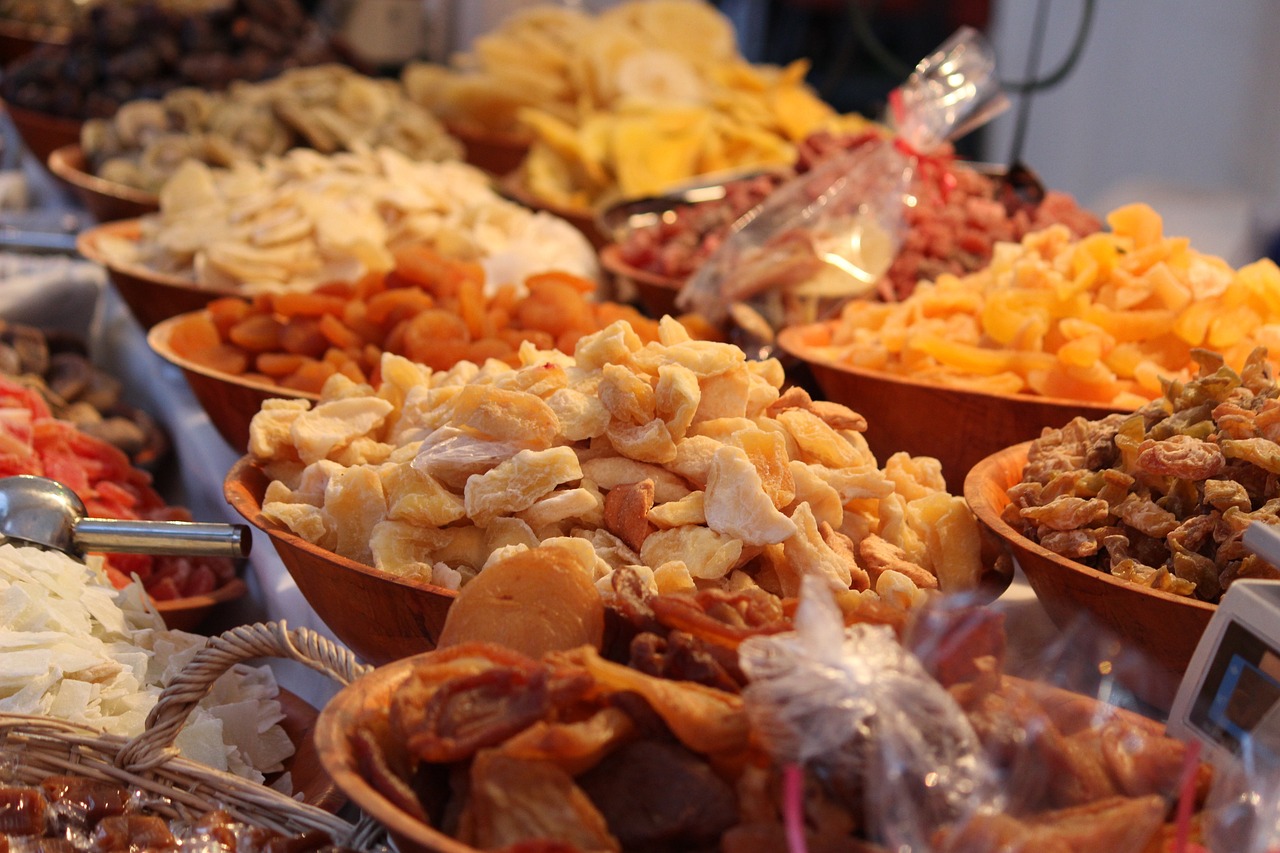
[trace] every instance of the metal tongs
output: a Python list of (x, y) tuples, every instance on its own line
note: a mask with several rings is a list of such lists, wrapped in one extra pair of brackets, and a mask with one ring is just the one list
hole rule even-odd
[(0, 535), (6, 539), (58, 550), (80, 559), (89, 552), (228, 557), (247, 557), (251, 547), (250, 529), (247, 525), (172, 521), (123, 520), (87, 517), (85, 505), (74, 492), (59, 482), (41, 476), (20, 475), (0, 478)]

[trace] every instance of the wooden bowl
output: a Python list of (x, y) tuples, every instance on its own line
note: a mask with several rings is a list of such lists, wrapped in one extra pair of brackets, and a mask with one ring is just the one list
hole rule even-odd
[(475, 125), (458, 122), (445, 122), (446, 131), (464, 145), (464, 161), (496, 176), (505, 175), (514, 171), (521, 165), (530, 147), (531, 138), (528, 134), (512, 133), (498, 133)]
[(354, 804), (388, 830), (398, 849), (404, 853), (478, 853), (476, 849), (438, 831), (402, 810), (371, 785), (360, 772), (361, 766), (349, 737), (364, 720), (385, 715), (392, 697), (425, 655), (418, 655), (381, 666), (342, 689), (323, 709), (317, 722), (314, 736), (322, 765), (337, 786)]
[(203, 622), (219, 605), (240, 599), (247, 593), (247, 585), (242, 579), (236, 577), (207, 594), (160, 601), (153, 599), (153, 603), (169, 629), (195, 632)]
[(64, 45), (71, 39), (72, 28), (59, 26), (46, 26), (12, 18), (0, 18), (0, 66), (6, 66), (23, 57), (36, 48), (48, 45)]
[(612, 242), (599, 250), (600, 265), (619, 282), (624, 289), (628, 286), (634, 289), (646, 311), (652, 316), (658, 318), (668, 314), (675, 316), (681, 313), (674, 302), (686, 280), (661, 275), (630, 265), (622, 259), (620, 247)]
[(159, 199), (156, 194), (123, 184), (101, 178), (87, 171), (84, 154), (78, 142), (56, 149), (49, 154), (46, 165), (51, 172), (71, 187), (73, 193), (98, 222), (137, 218), (159, 210)]
[(148, 331), (147, 342), (151, 349), (167, 361), (180, 368), (194, 395), (223, 439), (238, 453), (247, 451), (250, 423), (266, 400), (278, 398), (301, 398), (318, 402), (318, 395), (222, 372), (191, 361), (177, 354), (171, 346), (172, 329), (185, 315), (180, 315), (159, 322)]
[(608, 236), (599, 228), (594, 211), (590, 209), (564, 207), (547, 203), (534, 196), (525, 183), (521, 171), (517, 170), (497, 179), (497, 189), (500, 194), (532, 210), (550, 213), (567, 221), (579, 230), (597, 251), (609, 242)]
[(25, 146), (42, 166), (46, 166), (50, 154), (55, 150), (79, 142), (83, 121), (63, 117), (25, 108), (6, 102), (4, 107), (18, 134)]
[(398, 577), (333, 553), (311, 543), (266, 519), (261, 512), (261, 504), (269, 479), (245, 456), (232, 467), (223, 486), (226, 499), (246, 520), (268, 534), (281, 559), (309, 604), (342, 643), (368, 663), (381, 664), (434, 649), (456, 592), (419, 581)]
[(1091, 420), (1124, 410), (1110, 405), (1030, 395), (993, 393), (958, 388), (838, 363), (814, 349), (830, 343), (831, 325), (823, 322), (784, 329), (777, 340), (783, 350), (808, 365), (827, 399), (849, 406), (865, 416), (869, 424), (865, 434), (869, 447), (881, 463), (896, 451), (939, 458), (949, 491), (958, 494), (971, 467), (995, 451), (1038, 437), (1043, 429), (1061, 427), (1079, 415)]
[[(339, 789), (364, 813), (386, 827), (398, 850), (408, 853), (479, 853), (476, 849), (453, 838), (404, 811), (369, 782), (362, 770), (362, 763), (351, 737), (362, 726), (370, 725), (374, 732), (384, 725), (392, 698), (418, 665), (432, 657), (428, 653), (382, 666), (346, 686), (321, 711), (314, 733), (322, 765)], [(1099, 725), (1103, 721), (1118, 720), (1126, 729), (1155, 739), (1166, 736), (1164, 723), (1129, 710), (1104, 703), (1095, 698), (1046, 683), (1005, 676), (1013, 685), (1031, 694), (1065, 737)]]
[(1037, 597), (1054, 624), (1063, 629), (1083, 613), (1143, 655), (1151, 665), (1147, 677), (1123, 679), (1141, 699), (1167, 712), (1198, 642), (1217, 605), (1133, 584), (1056, 554), (1017, 532), (1000, 517), (1009, 500), (1006, 490), (1021, 480), (1030, 442), (1023, 442), (992, 454), (974, 466), (965, 480), (963, 494), (982, 525), (1003, 541), (1021, 567)]
[(77, 238), (77, 248), (81, 255), (104, 266), (112, 283), (134, 316), (144, 329), (149, 329), (157, 323), (179, 314), (200, 309), (216, 298), (231, 295), (240, 295), (236, 291), (205, 287), (185, 278), (157, 272), (140, 265), (119, 262), (103, 254), (102, 245), (103, 238), (110, 238), (138, 241), (141, 229), (139, 219), (130, 219), (100, 224), (82, 231)]

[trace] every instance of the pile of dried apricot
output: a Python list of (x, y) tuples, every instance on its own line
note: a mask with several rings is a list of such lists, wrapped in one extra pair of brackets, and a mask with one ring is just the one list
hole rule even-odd
[[(326, 284), (311, 293), (260, 294), (251, 300), (232, 297), (215, 300), (203, 311), (182, 316), (173, 325), (168, 344), (177, 355), (210, 369), (315, 394), (329, 377), (338, 372), (357, 382), (377, 383), (382, 352), (391, 352), (441, 371), (463, 360), (481, 364), (491, 357), (515, 366), (520, 345), (526, 340), (540, 348), (572, 352), (579, 338), (626, 319), (645, 342), (657, 339), (657, 324), (626, 304), (591, 301), (596, 282), (560, 271), (529, 275), (521, 288), (507, 283), (488, 293), (480, 264), (443, 258), (425, 246), (398, 251), (394, 271), (368, 274), (357, 281)], [(681, 319), (695, 337), (714, 338), (714, 328), (694, 316)]]

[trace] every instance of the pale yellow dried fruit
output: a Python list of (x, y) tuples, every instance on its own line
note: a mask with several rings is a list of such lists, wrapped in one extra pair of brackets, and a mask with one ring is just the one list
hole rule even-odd
[(833, 488), (839, 496), (841, 503), (846, 506), (854, 501), (866, 499), (880, 499), (894, 494), (894, 483), (872, 464), (849, 467), (830, 467), (819, 464), (809, 464), (809, 470)]
[(336, 448), (346, 445), (358, 437), (368, 435), (383, 423), (392, 410), (391, 402), (375, 397), (360, 397), (334, 400), (318, 403), (314, 408), (298, 413), (290, 425), (290, 440), (302, 461), (309, 463), (325, 458)]
[(653, 532), (647, 537), (640, 554), (641, 561), (647, 566), (655, 566), (674, 561), (684, 562), (691, 576), (698, 579), (715, 580), (725, 576), (734, 567), (742, 553), (743, 544), (740, 540), (720, 534), (706, 527), (687, 526)]
[(894, 490), (909, 502), (934, 493), (946, 491), (946, 483), (941, 471), (941, 463), (933, 457), (911, 456), (903, 452), (893, 453), (884, 463), (884, 475), (893, 482)]
[(658, 368), (658, 381), (655, 388), (655, 405), (656, 415), (666, 421), (669, 434), (677, 441), (683, 438), (692, 422), (701, 398), (701, 388), (696, 375), (686, 367), (676, 364), (666, 364)]
[(649, 479), (654, 482), (656, 502), (662, 503), (679, 500), (693, 491), (684, 479), (663, 467), (616, 456), (590, 458), (581, 463), (582, 477), (591, 479), (599, 488), (607, 491), (619, 485)]
[(585, 336), (579, 340), (575, 347), (574, 357), (578, 367), (585, 369), (599, 369), (606, 365), (625, 365), (631, 360), (631, 356), (642, 348), (642, 341), (625, 321), (618, 321), (598, 332)]
[(577, 521), (589, 526), (597, 526), (603, 522), (602, 511), (602, 500), (599, 493), (588, 488), (581, 487), (554, 491), (537, 501), (527, 509), (520, 512), (518, 516), (536, 531), (548, 526), (568, 521)]
[(624, 456), (642, 462), (661, 464), (669, 463), (676, 458), (677, 447), (667, 428), (666, 421), (656, 418), (638, 426), (617, 420), (612, 421), (605, 434), (616, 451)]
[(561, 446), (540, 451), (523, 450), (484, 474), (474, 475), (466, 481), (464, 497), (468, 517), (478, 526), (484, 527), (496, 517), (526, 509), (561, 484), (580, 479), (582, 474), (577, 457), (571, 448)]
[(269, 459), (285, 456), (297, 457), (292, 445), (291, 428), (296, 418), (311, 407), (308, 400), (270, 399), (264, 402), (258, 413), (254, 415), (251, 421), (248, 448), (250, 454), (258, 459)]
[(793, 575), (791, 579), (782, 578), (786, 595), (798, 595), (800, 582), (805, 576), (815, 575), (825, 580), (835, 589), (850, 589), (853, 569), (847, 558), (833, 550), (822, 538), (816, 519), (808, 505), (801, 503), (790, 518), (796, 528), (796, 533), (782, 544), (785, 559)]
[(859, 465), (864, 460), (843, 436), (811, 412), (798, 409), (790, 409), (779, 413), (776, 419), (786, 427), (797, 443), (803, 460), (835, 468), (845, 468)]
[(751, 390), (751, 376), (744, 364), (738, 364), (729, 369), (701, 379), (701, 398), (693, 419), (694, 423), (721, 418), (736, 417), (745, 417)]
[(328, 527), (328, 516), (319, 508), (308, 504), (277, 501), (262, 504), (262, 515), (271, 522), (284, 525), (295, 534), (308, 541), (330, 549), (336, 537)]
[(599, 399), (572, 388), (565, 388), (556, 391), (547, 398), (546, 402), (558, 418), (560, 434), (569, 441), (580, 441), (587, 440), (603, 435), (610, 422), (610, 413)]
[(367, 564), (373, 560), (369, 544), (373, 527), (386, 517), (387, 506), (381, 480), (375, 468), (360, 466), (337, 471), (329, 479), (325, 492), (323, 511), (330, 517), (326, 526), (335, 532), (334, 552)]
[(814, 472), (810, 466), (798, 460), (791, 460), (788, 466), (794, 487), (794, 496), (792, 504), (787, 508), (789, 516), (799, 503), (807, 503), (819, 523), (826, 523), (837, 529), (842, 528), (845, 512), (843, 506), (844, 502), (834, 488)]
[(434, 431), (419, 443), (417, 451), (411, 463), (412, 467), (430, 475), (455, 491), (461, 491), (470, 477), (486, 473), (524, 449), (519, 443), (507, 441), (495, 441), (478, 437), (470, 432), (450, 426), (442, 426)]
[(482, 439), (512, 442), (531, 449), (545, 449), (554, 443), (559, 427), (559, 420), (556, 413), (546, 402), (531, 393), (481, 385), (467, 385), (451, 400), (449, 420), (451, 426), (470, 430)]
[(953, 592), (976, 589), (984, 570), (980, 555), (981, 537), (977, 522), (964, 499), (939, 491), (907, 503), (907, 522), (924, 540), (928, 562), (926, 566), (937, 578), (943, 592)]
[(787, 444), (781, 433), (752, 428), (741, 431), (731, 436), (730, 443), (742, 448), (758, 472), (764, 490), (778, 510), (791, 504), (795, 497), (795, 485), (787, 452)]
[(407, 522), (384, 520), (375, 525), (370, 534), (369, 545), (375, 567), (383, 571), (400, 576), (432, 578), (434, 574), (433, 566), (438, 549), (449, 539), (449, 534), (430, 528), (426, 528)]
[(538, 548), (539, 540), (530, 526), (523, 520), (517, 517), (505, 516), (493, 519), (485, 529), (485, 547), (490, 553), (490, 557), (485, 562), (492, 558), (492, 552), (501, 549), (521, 546), (526, 549)]
[(658, 593), (662, 595), (677, 594), (691, 594), (697, 592), (697, 586), (683, 561), (676, 560), (661, 564), (653, 570), (653, 581)]
[(644, 378), (622, 365), (606, 364), (601, 369), (602, 377), (598, 389), (599, 399), (614, 419), (627, 424), (638, 425), (647, 423), (655, 417), (655, 394), (652, 385)]
[(706, 436), (691, 436), (678, 443), (676, 457), (666, 464), (666, 468), (698, 487), (705, 488), (712, 459), (722, 443)]
[(770, 497), (763, 487), (756, 467), (741, 447), (721, 446), (714, 456), (710, 467), (705, 497), (705, 510), (708, 528), (739, 539), (746, 545), (763, 545), (781, 542), (796, 533), (796, 524), (776, 509)]
[(648, 520), (657, 526), (664, 529), (686, 525), (706, 525), (705, 504), (705, 491), (695, 491), (676, 501), (671, 501), (656, 505), (648, 512)]
[(447, 489), (433, 477), (408, 465), (389, 464), (381, 466), (379, 470), (388, 505), (387, 518), (394, 521), (401, 521), (425, 527), (442, 527), (462, 519), (466, 515), (463, 499)]

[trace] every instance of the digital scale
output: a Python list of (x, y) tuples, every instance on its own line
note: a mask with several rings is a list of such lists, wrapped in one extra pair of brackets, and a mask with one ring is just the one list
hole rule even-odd
[[(1254, 769), (1280, 775), (1280, 581), (1244, 579), (1233, 582), (1221, 601), (1199, 643), (1181, 683), (1168, 720), (1168, 733), (1176, 737), (1201, 741), (1211, 762), (1223, 767), (1244, 762)], [(1280, 566), (1280, 527), (1254, 521), (1245, 531), (1242, 542), (1248, 549), (1273, 565)]]

